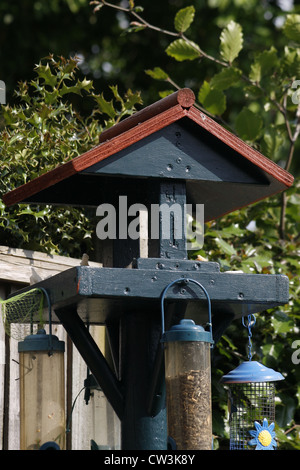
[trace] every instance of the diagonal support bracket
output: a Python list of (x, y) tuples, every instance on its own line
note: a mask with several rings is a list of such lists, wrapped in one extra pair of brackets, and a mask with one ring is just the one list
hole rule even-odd
[(73, 308), (55, 309), (55, 313), (64, 327), (76, 347), (84, 360), (118, 416), (121, 420), (124, 412), (124, 402), (122, 393), (120, 389), (120, 385), (116, 377), (110, 368), (105, 358), (81, 319), (78, 315), (75, 307)]

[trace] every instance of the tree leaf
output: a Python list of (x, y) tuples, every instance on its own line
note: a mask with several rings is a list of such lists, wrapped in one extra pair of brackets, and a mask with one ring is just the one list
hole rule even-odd
[(178, 39), (174, 41), (167, 47), (166, 52), (168, 55), (174, 58), (178, 61), (193, 60), (201, 56), (201, 52), (199, 46), (195, 43), (191, 41), (187, 41), (183, 39)]
[(62, 96), (68, 93), (74, 93), (80, 95), (81, 95), (82, 91), (82, 90), (86, 90), (88, 93), (92, 88), (93, 90), (93, 82), (84, 78), (82, 81), (78, 80), (74, 85), (69, 87), (63, 82), (63, 84), (60, 90), (59, 91), (61, 95)]
[(273, 327), (276, 334), (283, 333), (287, 333), (288, 331), (292, 331), (294, 324), (293, 320), (286, 314), (284, 312), (278, 311), (280, 312), (274, 313), (274, 315), (271, 321)]
[(236, 254), (236, 251), (233, 246), (232, 246), (228, 243), (224, 241), (224, 240), (220, 238), (216, 238), (215, 241), (221, 250), (222, 251), (226, 254), (230, 256)]
[(286, 76), (291, 77), (300, 77), (300, 48), (291, 48), (287, 46), (284, 49), (284, 57), (282, 61), (282, 64), (283, 72)]
[(121, 36), (125, 36), (126, 34), (135, 33), (136, 33), (145, 29), (147, 26), (142, 24), (142, 23), (135, 22), (131, 22), (129, 27), (122, 32), (121, 35)]
[(114, 108), (112, 99), (109, 103), (104, 97), (102, 92), (101, 94), (97, 95), (94, 95), (94, 98), (98, 104), (99, 108), (101, 113), (103, 113), (107, 115), (111, 118), (113, 119), (116, 115), (117, 114)]
[(210, 85), (213, 89), (222, 91), (231, 87), (240, 84), (241, 86), (242, 82), (240, 80), (242, 73), (239, 69), (234, 68), (230, 67), (231, 68), (225, 68), (221, 70), (222, 71), (213, 76), (210, 82)]
[(178, 11), (175, 17), (174, 24), (176, 30), (181, 33), (185, 32), (190, 26), (194, 20), (195, 10), (194, 6), (189, 6), (187, 7), (182, 9)]
[(160, 91), (159, 94), (160, 98), (164, 98), (168, 96), (173, 93), (174, 93), (174, 89), (170, 89), (168, 90)]
[(220, 45), (220, 51), (221, 55), (227, 62), (232, 63), (234, 59), (238, 56), (243, 46), (243, 35), (241, 26), (237, 23), (232, 20), (223, 30), (220, 37), (221, 44)]
[(77, 82), (77, 86), (82, 89), (88, 92), (92, 90), (93, 88), (93, 81), (91, 80), (89, 80), (84, 77), (84, 79), (82, 81), (78, 80)]
[(237, 224), (231, 224), (231, 225), (227, 227), (223, 227), (222, 232), (222, 238), (232, 238), (232, 236), (243, 236), (245, 232), (244, 231), (244, 230), (240, 228)]
[(243, 140), (254, 141), (258, 136), (263, 124), (262, 119), (258, 114), (253, 112), (249, 108), (244, 108), (239, 114), (236, 119), (235, 125), (237, 133)]
[(53, 88), (54, 88), (57, 82), (57, 76), (53, 74), (52, 73), (48, 63), (45, 66), (40, 63), (41, 64), (37, 65), (36, 69), (38, 76), (44, 80), (45, 84), (50, 86)]
[(81, 89), (76, 86), (77, 85), (71, 86), (69, 87), (65, 85), (65, 83), (64, 82), (60, 90), (60, 95), (62, 96), (69, 93), (73, 93), (76, 94), (81, 95)]
[(131, 89), (128, 89), (124, 97), (125, 99), (121, 101), (123, 101), (126, 112), (128, 111), (132, 111), (132, 114), (135, 110), (135, 106), (138, 104), (140, 104), (142, 105), (143, 103), (140, 92), (132, 92)]
[(297, 42), (300, 42), (300, 15), (298, 14), (289, 14), (291, 15), (287, 15), (287, 18), (285, 23), (283, 27), (283, 32), (287, 38)]
[(261, 150), (264, 155), (273, 159), (276, 157), (278, 151), (285, 141), (283, 133), (278, 129), (272, 127), (268, 129), (265, 129), (263, 139), (261, 145)]
[(155, 68), (151, 70), (149, 69), (145, 70), (145, 73), (150, 76), (154, 79), (161, 80), (166, 80), (168, 79), (168, 75), (164, 70), (159, 67), (153, 67)]
[(202, 103), (206, 110), (210, 113), (218, 116), (224, 113), (226, 109), (226, 98), (223, 92), (219, 90), (213, 89), (210, 88), (210, 84), (205, 81), (204, 82), (198, 93), (198, 99), (200, 103)]
[(263, 52), (257, 55), (254, 62), (251, 66), (251, 71), (249, 75), (250, 79), (256, 82), (260, 81), (262, 77), (270, 73), (271, 71), (276, 65), (278, 63), (277, 52), (275, 48), (271, 46), (270, 50), (263, 51)]
[(124, 102), (122, 98), (119, 93), (118, 88), (118, 86), (116, 85), (111, 85), (110, 88), (113, 93), (114, 97), (117, 100), (115, 101), (119, 101), (123, 106), (124, 104)]
[(276, 420), (279, 425), (279, 426), (284, 427), (290, 424), (293, 419), (296, 407), (297, 404), (295, 399), (287, 394), (280, 393), (279, 395), (283, 404), (284, 405), (278, 405), (276, 408)]

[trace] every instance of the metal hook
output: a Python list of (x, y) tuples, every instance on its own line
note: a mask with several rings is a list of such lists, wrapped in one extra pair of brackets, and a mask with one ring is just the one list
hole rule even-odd
[(51, 308), (51, 304), (49, 295), (45, 288), (41, 287), (37, 288), (42, 291), (44, 293), (47, 300), (48, 308), (49, 329), (49, 349), (48, 353), (50, 357), (53, 353), (52, 338), (52, 320), (51, 315), (52, 313)]
[(173, 285), (177, 283), (181, 283), (188, 284), (188, 282), (190, 282), (194, 283), (200, 287), (204, 293), (207, 299), (208, 305), (208, 314), (209, 320), (207, 324), (208, 327), (212, 337), (212, 331), (211, 310), (211, 303), (210, 298), (207, 291), (206, 290), (199, 282), (193, 279), (189, 278), (181, 278), (176, 280), (175, 280), (168, 284), (165, 288), (162, 294), (161, 299), (161, 303), (162, 325), (162, 334), (163, 336), (165, 332), (164, 315), (164, 301), (165, 295), (168, 289)]
[(254, 315), (252, 314), (248, 314), (247, 316), (248, 320), (248, 324), (246, 326), (245, 321), (245, 316), (242, 317), (242, 322), (243, 326), (249, 329), (250, 327), (250, 330), (255, 323), (256, 323), (256, 319)]

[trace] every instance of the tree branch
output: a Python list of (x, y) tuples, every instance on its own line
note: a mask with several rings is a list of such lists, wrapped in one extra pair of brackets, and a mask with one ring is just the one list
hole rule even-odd
[[(287, 170), (288, 172), (291, 166), (294, 154), (296, 142), (299, 136), (300, 130), (300, 104), (299, 102), (296, 114), (297, 120), (296, 126), (293, 134), (292, 134), (289, 122), (287, 117), (287, 113), (285, 111), (285, 120), (288, 131), (290, 142), (290, 146), (289, 153), (285, 167), (286, 172)], [(287, 196), (285, 192), (282, 195), (281, 210), (280, 221), (279, 232), (281, 240), (285, 240), (285, 219), (287, 203)], [(286, 98), (285, 101), (286, 104)]]
[[(294, 154), (296, 141), (300, 133), (300, 105), (299, 103), (296, 115), (297, 117), (297, 123), (293, 134), (292, 132), (290, 122), (288, 118), (286, 102), (287, 102), (287, 94), (284, 95), (282, 104), (270, 96), (270, 95), (259, 83), (252, 80), (243, 74), (241, 77), (245, 82), (257, 88), (282, 115), (283, 115), (288, 136), (290, 143), (290, 147), (288, 156), (285, 167), (288, 172), (291, 166)], [(106, 0), (101, 0), (98, 2), (90, 2), (96, 4), (101, 4), (122, 11), (132, 16), (138, 21), (141, 26), (169, 36), (181, 38), (188, 43), (192, 42), (181, 32), (170, 31), (156, 26), (149, 23), (132, 8), (131, 7), (127, 8), (107, 2)], [(285, 220), (287, 201), (286, 193), (282, 193), (281, 211), (279, 227), (279, 234), (281, 239), (284, 240), (285, 236)], [(206, 53), (198, 45), (201, 56), (206, 59), (225, 68), (231, 67), (231, 64), (218, 59)], [(180, 88), (174, 81), (168, 78), (168, 82), (172, 84), (176, 89)], [(199, 104), (194, 104), (200, 109), (207, 113)], [(228, 125), (225, 122), (224, 125)], [(223, 122), (221, 117), (220, 120)]]

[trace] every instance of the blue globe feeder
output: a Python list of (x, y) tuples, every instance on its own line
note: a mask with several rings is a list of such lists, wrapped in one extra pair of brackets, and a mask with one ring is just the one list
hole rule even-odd
[(228, 400), (230, 429), (230, 450), (275, 450), (277, 446), (274, 429), (275, 427), (275, 382), (285, 379), (281, 374), (271, 369), (256, 361), (251, 361), (251, 328), (255, 322), (254, 316), (249, 315), (248, 320), (249, 342), (249, 360), (241, 363), (239, 366), (222, 377), (221, 382), (228, 387), (229, 401)]

